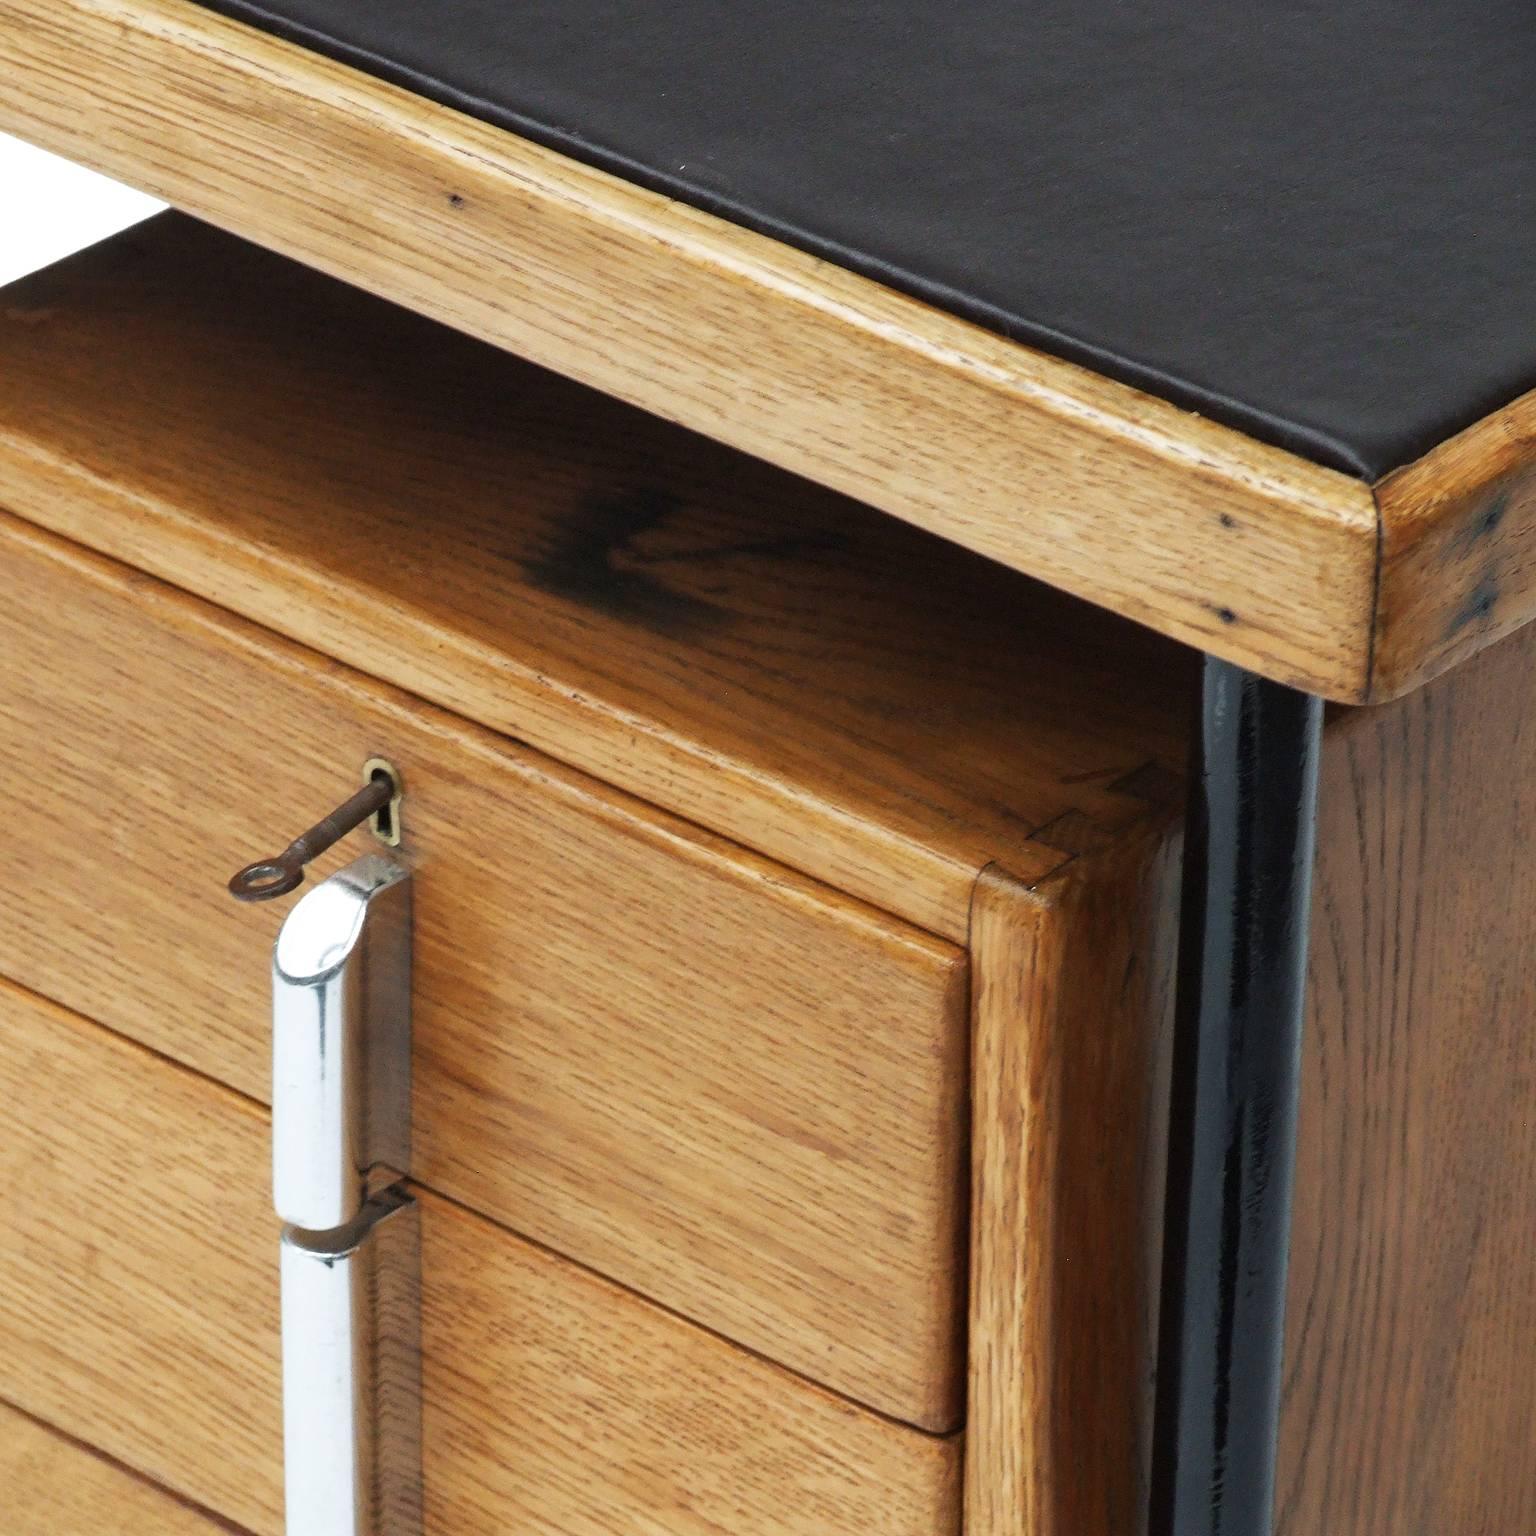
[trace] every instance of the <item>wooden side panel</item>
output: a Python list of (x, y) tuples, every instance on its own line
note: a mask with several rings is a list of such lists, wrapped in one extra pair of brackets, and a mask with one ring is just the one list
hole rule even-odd
[(1177, 925), (1177, 838), (1150, 834), (1074, 864), (1039, 890), (997, 871), (985, 871), (977, 888), (973, 928), (975, 1057), (970, 1405), (967, 1424), (966, 1536), (1134, 1536), (1144, 1515), (1174, 949)]
[[(267, 955), (283, 906), (242, 907), (223, 890), (231, 871), (281, 846), (349, 791), (369, 755), (387, 756), (404, 772), (406, 853), (417, 863), (416, 1170), (425, 1182), (737, 1340), (896, 1417), (944, 1430), (958, 1423), (963, 1373), (957, 1336), (963, 1316), (967, 973), (963, 952), (497, 738), (13, 520), (0, 518), (0, 782), (7, 786), (5, 878), (0, 879), (0, 972), (256, 1098), (268, 1094), (270, 1011)], [(361, 833), (319, 867), (322, 873), (371, 845)]]
[[(1325, 738), (1277, 1508), (1279, 1536), (1510, 1536), (1536, 1527), (1536, 1166), (1536, 858), (1535, 633), (1509, 638), (1405, 700), (1331, 719)], [(1176, 871), (1165, 855), (1129, 884), (1105, 885), (1096, 917), (1086, 884), (1049, 903), (1078, 866), (1033, 893), (990, 873), (978, 887), (974, 936), (976, 1045), (975, 1212), (967, 1504), (970, 1536), (1125, 1536), (1142, 1528), (1152, 1339), (1150, 1313), (1127, 1310), (1130, 1296), (1148, 1297), (1152, 1247), (1102, 1250), (1161, 1213), (1161, 1177), (1136, 1140), (1159, 1122), (1162, 1058), (1123, 1055), (1164, 1039), (1177, 897)], [(1149, 963), (1164, 979), (1146, 991), (1118, 985)]]
[(7, 1536), (181, 1536), (240, 1536), (238, 1528), (215, 1516), (211, 1516), (71, 1439), (0, 1403), (0, 1515)]
[[(10, 986), (0, 983), (0, 1099), (8, 1109), (0, 1150), (8, 1239), (0, 1248), (0, 1393), (150, 1476), (267, 1536), (282, 1529), (275, 1219), (269, 1203), (267, 1116), (258, 1106)], [(957, 1536), (959, 1441), (933, 1438), (853, 1407), (432, 1195), (422, 1192), (426, 1519), (433, 1536), (500, 1536), (512, 1530), (583, 1536), (645, 1530), (677, 1536), (819, 1536), (848, 1530), (902, 1536)]]
[(1536, 963), (1536, 712), (1536, 634), (1525, 630), (1403, 701), (1345, 717), (1326, 738), (1290, 1300), (1279, 1510), (1281, 1536), (1508, 1536), (1536, 1529)]
[(0, 0), (0, 126), (145, 188), (210, 221), (890, 512), (994, 559), (1266, 674), (1344, 699), (1366, 689), (1376, 564), (1376, 513), (1368, 487), (1074, 366), (1029, 350), (872, 283), (180, 0)]

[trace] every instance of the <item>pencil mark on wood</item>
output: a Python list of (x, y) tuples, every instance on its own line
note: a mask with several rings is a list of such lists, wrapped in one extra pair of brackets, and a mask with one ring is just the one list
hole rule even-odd
[(1455, 557), (1464, 557), (1496, 533), (1505, 519), (1510, 508), (1511, 489), (1507, 485), (1495, 495), (1481, 512), (1467, 521), (1457, 532), (1450, 544), (1450, 552)]
[(1468, 594), (1463, 604), (1453, 615), (1447, 629), (1448, 638), (1471, 626), (1485, 624), (1493, 614), (1499, 598), (1498, 581), (1491, 575), (1486, 575)]
[(1157, 760), (1149, 760), (1113, 782), (1107, 787), (1113, 792), (1160, 805), (1175, 804), (1184, 791), (1184, 776)]
[(1032, 840), (1041, 845), (1069, 855), (1081, 855), (1104, 846), (1110, 840), (1110, 831), (1082, 811), (1075, 810), (1066, 812), (1036, 829)]

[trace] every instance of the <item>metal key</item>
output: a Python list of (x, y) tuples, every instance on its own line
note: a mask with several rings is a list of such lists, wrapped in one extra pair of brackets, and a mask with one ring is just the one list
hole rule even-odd
[(236, 899), (249, 902), (267, 900), (289, 893), (302, 883), (304, 866), (323, 854), (343, 837), (388, 805), (398, 792), (396, 783), (381, 771), (346, 801), (319, 822), (302, 833), (279, 855), (247, 865), (229, 880), (228, 889)]

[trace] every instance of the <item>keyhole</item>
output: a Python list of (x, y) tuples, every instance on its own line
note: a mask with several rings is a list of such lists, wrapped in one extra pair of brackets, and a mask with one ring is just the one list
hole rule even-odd
[(403, 792), (403, 784), (398, 770), (387, 760), (376, 757), (368, 759), (363, 768), (364, 783), (384, 781), (390, 785), (390, 798), (371, 816), (370, 827), (375, 837), (388, 846), (395, 847), (400, 845), (402, 835), (401, 818), (401, 803)]

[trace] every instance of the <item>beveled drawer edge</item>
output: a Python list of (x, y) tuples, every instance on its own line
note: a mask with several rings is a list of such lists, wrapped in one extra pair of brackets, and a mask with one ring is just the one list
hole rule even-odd
[(1149, 1464), (1166, 1118), (1178, 919), (1180, 824), (1168, 813), (1123, 842), (1075, 859), (1041, 885), (992, 867), (978, 880), (973, 908), (973, 1105), (965, 1488), (965, 1536), (1078, 1536), (1085, 1531), (1132, 1531), (1143, 1521)]
[[(41, 1474), (43, 1487), (0, 1477), (0, 1491), (6, 1492), (11, 1510), (24, 1497), (34, 1506), (45, 1496), (51, 1500), (46, 1513), (52, 1522), (46, 1531), (11, 1532), (14, 1536), (97, 1536), (109, 1518), (117, 1536), (198, 1536), (202, 1533), (251, 1536), (244, 1528), (73, 1435), (5, 1399), (0, 1399), (0, 1468), (16, 1473), (18, 1457), (26, 1457)], [(83, 1522), (59, 1526), (59, 1499), (68, 1498)], [(88, 1501), (97, 1507), (84, 1512), (77, 1506)], [(133, 1530), (122, 1525), (125, 1514), (134, 1521)]]

